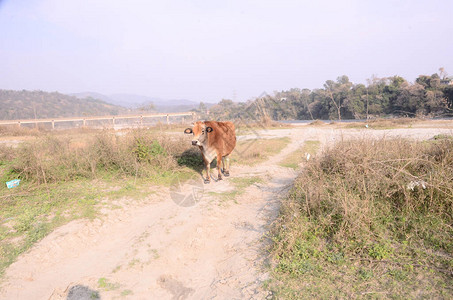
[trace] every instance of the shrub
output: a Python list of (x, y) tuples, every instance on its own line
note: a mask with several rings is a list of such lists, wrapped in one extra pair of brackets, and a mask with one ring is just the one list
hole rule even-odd
[[(294, 201), (307, 216), (316, 220), (330, 237), (354, 237), (385, 236), (389, 227), (400, 221), (401, 217), (416, 214), (433, 214), (448, 224), (452, 224), (453, 170), (453, 142), (448, 140), (432, 143), (411, 142), (404, 140), (383, 140), (379, 141), (355, 141), (343, 142), (325, 152), (324, 155), (308, 164), (304, 173), (296, 182), (292, 196)], [(392, 223), (387, 219), (393, 215)]]

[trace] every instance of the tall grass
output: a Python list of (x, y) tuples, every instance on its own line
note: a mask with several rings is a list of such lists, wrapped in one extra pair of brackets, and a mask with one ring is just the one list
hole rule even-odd
[[(388, 216), (395, 213), (409, 216), (413, 214), (431, 214), (451, 224), (453, 219), (453, 144), (450, 140), (437, 143), (415, 143), (403, 140), (380, 141), (344, 142), (326, 152), (322, 158), (307, 166), (303, 180), (298, 180), (293, 197), (303, 200), (307, 215), (319, 220), (332, 238), (348, 236), (359, 237), (370, 234), (381, 236), (387, 232), (386, 227)], [(443, 245), (449, 249), (452, 245), (439, 241)], [(377, 218), (381, 214), (381, 219)]]
[(46, 131), (41, 126), (35, 127), (23, 127), (25, 126), (20, 127), (16, 125), (11, 125), (7, 126), (0, 126), (0, 136), (37, 136), (41, 134)]
[[(273, 250), (276, 268), (274, 288), (284, 296), (292, 297), (301, 294), (321, 293), (325, 296), (356, 297), (371, 290), (384, 291), (386, 296), (403, 297), (409, 295), (416, 286), (423, 291), (417, 295), (425, 297), (442, 297), (453, 294), (451, 287), (453, 266), (453, 141), (448, 139), (426, 142), (415, 142), (402, 139), (384, 140), (367, 140), (342, 142), (327, 150), (322, 155), (306, 164), (305, 170), (296, 181), (288, 200), (282, 205), (282, 212), (275, 230)], [(295, 278), (306, 282), (302, 286), (295, 286)]]
[(118, 136), (112, 131), (103, 131), (91, 136), (87, 136), (83, 142), (74, 142), (69, 136), (57, 135), (45, 135), (29, 142), (25, 142), (18, 148), (13, 150), (6, 147), (0, 148), (0, 156), (9, 167), (4, 176), (8, 179), (19, 178), (40, 184), (44, 183), (68, 181), (83, 178), (91, 179), (96, 178), (106, 172), (113, 172), (120, 176), (136, 176), (140, 177), (149, 176), (155, 173), (172, 171), (178, 166), (177, 159), (189, 146), (187, 142), (177, 138), (170, 138), (164, 135), (143, 130), (135, 130), (122, 136)]

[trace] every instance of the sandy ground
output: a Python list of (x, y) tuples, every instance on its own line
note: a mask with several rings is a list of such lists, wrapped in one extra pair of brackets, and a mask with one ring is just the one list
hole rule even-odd
[[(180, 190), (157, 188), (144, 202), (126, 198), (115, 202), (119, 209), (104, 210), (101, 218), (92, 221), (86, 220), (74, 221), (57, 229), (21, 256), (7, 269), (0, 294), (0, 299), (66, 299), (72, 287), (81, 285), (99, 292), (101, 299), (263, 299), (272, 296), (262, 288), (262, 284), (269, 276), (265, 268), (266, 254), (263, 249), (268, 241), (266, 234), (271, 223), (277, 216), (280, 202), (290, 188), (297, 174), (294, 170), (278, 166), (279, 161), (300, 147), (307, 140), (319, 140), (324, 146), (345, 138), (388, 138), (398, 136), (419, 139), (428, 139), (439, 133), (452, 134), (452, 129), (432, 128), (378, 130), (344, 130), (322, 127), (305, 126), (292, 129), (258, 131), (240, 139), (248, 139), (259, 138), (289, 136), (292, 140), (287, 147), (264, 163), (254, 167), (232, 166), (231, 177), (224, 180), (206, 185), (192, 183), (184, 184)], [(235, 190), (230, 178), (247, 177), (258, 176), (264, 180), (250, 186), (240, 195), (233, 199), (226, 199), (221, 195)]]

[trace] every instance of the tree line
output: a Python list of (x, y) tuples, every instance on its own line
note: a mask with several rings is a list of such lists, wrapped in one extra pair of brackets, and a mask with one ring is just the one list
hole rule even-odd
[(268, 117), (275, 120), (299, 119), (303, 120), (328, 119), (336, 120), (349, 119), (361, 119), (391, 116), (418, 117), (453, 117), (453, 78), (447, 76), (446, 72), (441, 67), (439, 74), (421, 75), (412, 83), (399, 76), (381, 78), (373, 77), (367, 80), (367, 84), (353, 84), (346, 75), (340, 76), (335, 80), (327, 80), (321, 88), (312, 90), (308, 89), (293, 88), (286, 91), (276, 92), (272, 95), (266, 95), (244, 102), (237, 103), (225, 98), (210, 109), (206, 116), (207, 108), (202, 102), (197, 111), (208, 118), (221, 119), (235, 119), (240, 118), (251, 119), (258, 117)]

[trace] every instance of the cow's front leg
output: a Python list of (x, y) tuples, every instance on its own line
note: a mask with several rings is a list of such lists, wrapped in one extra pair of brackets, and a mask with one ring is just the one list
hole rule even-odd
[(210, 182), (210, 163), (204, 156), (203, 158), (205, 165), (205, 167), (207, 175), (207, 176), (208, 177), (204, 178), (204, 182), (205, 184), (209, 184)]
[(218, 153), (217, 156), (217, 164), (218, 176), (218, 180), (222, 180), (221, 169), (222, 156), (221, 153)]

